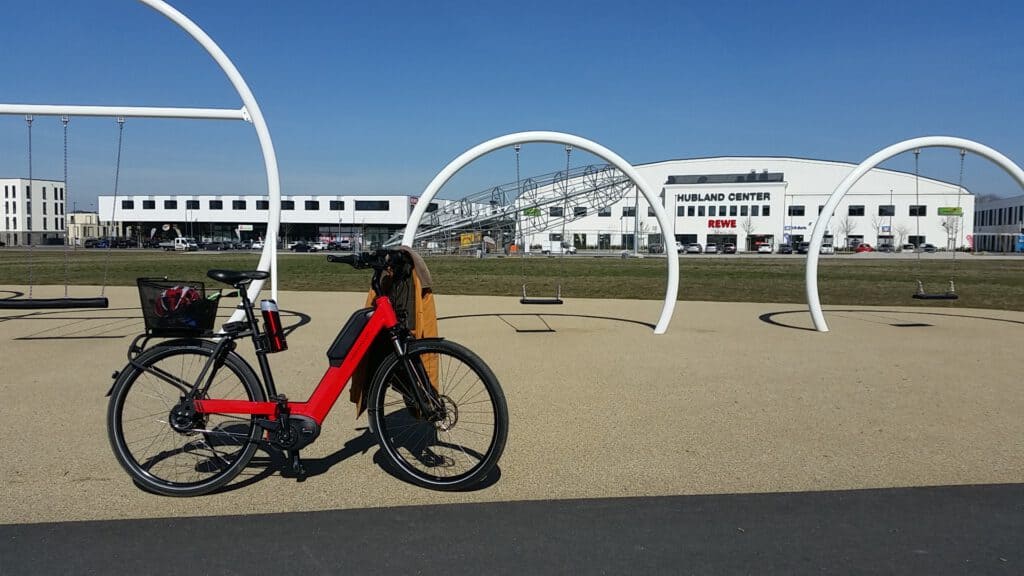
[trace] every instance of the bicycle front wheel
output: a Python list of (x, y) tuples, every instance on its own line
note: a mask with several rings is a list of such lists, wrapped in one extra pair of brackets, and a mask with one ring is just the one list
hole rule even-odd
[[(442, 490), (460, 490), (470, 488), (485, 478), (495, 467), (505, 447), (508, 429), (508, 416), (505, 398), (498, 382), (490, 368), (475, 354), (461, 345), (443, 340), (411, 341), (403, 358), (393, 354), (382, 363), (375, 376), (369, 400), (369, 415), (382, 448), (403, 478), (421, 486)], [(410, 386), (407, 366), (431, 382), (438, 405), (443, 406), (443, 418), (432, 420), (422, 415)]]
[[(142, 354), (119, 375), (112, 392), (108, 409), (108, 434), (116, 458), (137, 483), (150, 491), (169, 496), (194, 496), (210, 492), (226, 484), (239, 474), (254, 454), (261, 431), (251, 416), (223, 414), (182, 415), (180, 408), (182, 398), (197, 380), (216, 348), (212, 342), (198, 340), (153, 347)], [(221, 364), (209, 366), (215, 372), (204, 398), (263, 401), (264, 395), (258, 379), (246, 362), (233, 352), (229, 352)]]

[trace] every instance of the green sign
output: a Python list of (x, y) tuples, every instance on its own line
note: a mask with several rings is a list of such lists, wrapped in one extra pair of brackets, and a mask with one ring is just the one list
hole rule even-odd
[(962, 208), (958, 207), (938, 207), (937, 211), (939, 216), (962, 216), (963, 212)]
[(530, 217), (538, 217), (542, 215), (540, 208), (534, 207), (531, 208), (527, 208), (522, 211), (523, 216)]

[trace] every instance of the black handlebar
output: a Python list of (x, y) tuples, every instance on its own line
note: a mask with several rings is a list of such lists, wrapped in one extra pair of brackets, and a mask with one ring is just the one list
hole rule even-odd
[(327, 258), (328, 262), (337, 263), (348, 264), (357, 269), (373, 268), (376, 270), (383, 270), (395, 264), (394, 259), (399, 258), (401, 253), (397, 251), (385, 249), (379, 249), (373, 252), (360, 252), (342, 256), (328, 255)]
[(360, 257), (363, 255), (369, 255), (365, 253), (353, 253), (345, 256), (329, 255), (327, 257), (327, 262), (348, 264), (356, 268), (365, 268), (364, 260)]

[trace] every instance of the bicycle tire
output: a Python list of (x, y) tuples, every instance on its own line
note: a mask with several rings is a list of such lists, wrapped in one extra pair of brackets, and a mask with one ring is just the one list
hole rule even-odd
[[(151, 348), (123, 369), (112, 389), (107, 418), (109, 440), (118, 461), (138, 485), (152, 492), (169, 496), (195, 496), (205, 494), (224, 486), (240, 473), (252, 458), (262, 431), (255, 423), (255, 417), (221, 414), (205, 415), (199, 423), (201, 430), (175, 431), (170, 424), (171, 409), (179, 402), (183, 390), (157, 375), (153, 370), (157, 368), (185, 382), (193, 382), (217, 345), (203, 339), (171, 342)], [(206, 398), (264, 401), (264, 392), (253, 369), (233, 351), (227, 353), (222, 363), (215, 367), (215, 377)], [(190, 478), (171, 479), (170, 475), (179, 473)]]
[[(382, 362), (374, 377), (369, 398), (369, 417), (382, 449), (401, 478), (417, 485), (438, 490), (453, 491), (469, 489), (487, 477), (495, 468), (506, 444), (508, 429), (508, 413), (505, 397), (497, 379), (484, 361), (464, 346), (446, 340), (433, 339), (410, 342), (404, 356), (420, 363), (435, 361), (435, 388), (445, 403), (448, 415), (444, 421), (432, 423), (419, 416), (415, 403), (405, 386), (408, 379), (402, 357), (393, 353)], [(489, 433), (480, 431), (489, 425), (493, 428)]]

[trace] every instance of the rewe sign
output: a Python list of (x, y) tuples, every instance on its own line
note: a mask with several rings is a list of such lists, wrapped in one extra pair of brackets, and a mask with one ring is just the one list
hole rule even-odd
[(708, 219), (708, 228), (736, 228), (737, 221), (734, 219)]

